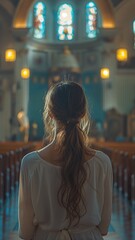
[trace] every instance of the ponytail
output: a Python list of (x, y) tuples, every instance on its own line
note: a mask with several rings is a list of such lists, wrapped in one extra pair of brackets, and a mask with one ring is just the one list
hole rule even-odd
[(65, 130), (63, 133), (61, 146), (59, 151), (63, 165), (62, 164), (61, 174), (62, 178), (61, 185), (58, 192), (58, 198), (60, 205), (66, 208), (67, 214), (66, 218), (69, 220), (69, 226), (70, 226), (72, 222), (75, 226), (79, 223), (80, 217), (84, 215), (86, 212), (85, 200), (83, 196), (83, 190), (82, 192), (83, 185), (86, 180), (87, 174), (86, 175), (86, 170), (84, 166), (84, 160), (85, 148), (84, 144), (85, 140), (85, 135), (80, 128), (78, 124), (72, 123), (70, 123), (66, 125)]

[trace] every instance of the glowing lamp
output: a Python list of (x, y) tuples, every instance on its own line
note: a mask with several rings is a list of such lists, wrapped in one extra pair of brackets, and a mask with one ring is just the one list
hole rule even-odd
[(18, 111), (17, 117), (20, 121), (24, 116), (24, 111), (20, 111), (19, 113)]
[(5, 53), (5, 61), (8, 62), (14, 62), (16, 59), (16, 51), (13, 49), (7, 49)]
[(128, 57), (128, 54), (127, 49), (118, 49), (117, 52), (117, 60), (120, 61), (127, 61)]
[(21, 77), (24, 79), (28, 79), (30, 76), (30, 69), (28, 68), (23, 68), (21, 71)]
[(110, 71), (109, 68), (102, 68), (100, 71), (100, 75), (102, 79), (108, 79), (110, 75)]

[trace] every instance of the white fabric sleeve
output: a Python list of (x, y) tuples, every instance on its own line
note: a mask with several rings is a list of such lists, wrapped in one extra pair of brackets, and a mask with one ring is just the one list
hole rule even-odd
[(102, 211), (101, 216), (101, 221), (98, 227), (99, 227), (100, 231), (102, 235), (106, 235), (108, 231), (109, 225), (111, 220), (112, 206), (112, 199), (113, 183), (113, 173), (112, 168), (111, 161), (108, 156), (107, 159), (107, 169), (104, 181), (104, 199)]
[(32, 205), (30, 190), (30, 180), (28, 176), (28, 170), (25, 161), (25, 156), (22, 161), (20, 172), (19, 190), (18, 205), (18, 212), (19, 230), (19, 237), (26, 240), (31, 240), (33, 236), (35, 228), (34, 224), (33, 223), (34, 215), (34, 211)]

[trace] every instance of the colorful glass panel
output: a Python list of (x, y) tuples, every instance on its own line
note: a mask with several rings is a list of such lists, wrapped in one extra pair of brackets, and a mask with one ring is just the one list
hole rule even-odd
[(133, 22), (133, 32), (135, 35), (135, 19)]
[(37, 2), (34, 6), (34, 16), (33, 20), (34, 28), (34, 37), (38, 39), (44, 38), (45, 36), (45, 25), (46, 11), (45, 4), (42, 2)]
[(134, 49), (135, 47), (135, 19), (133, 22), (133, 28), (134, 40)]
[(58, 39), (61, 40), (72, 40), (73, 38), (73, 10), (72, 6), (67, 4), (64, 4), (60, 6), (58, 10), (58, 15), (57, 19), (58, 27)]
[(86, 9), (86, 33), (89, 38), (95, 38), (97, 35), (97, 8), (94, 2), (89, 2), (88, 4), (87, 2)]

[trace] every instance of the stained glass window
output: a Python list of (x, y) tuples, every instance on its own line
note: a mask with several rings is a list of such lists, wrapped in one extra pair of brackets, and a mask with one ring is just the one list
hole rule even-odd
[(44, 3), (42, 2), (37, 2), (34, 6), (34, 14), (33, 18), (34, 30), (34, 37), (38, 39), (44, 38), (45, 36), (45, 28), (46, 12), (46, 8)]
[(72, 40), (74, 35), (73, 22), (73, 9), (71, 5), (67, 4), (64, 4), (60, 6), (58, 10), (57, 22), (58, 24), (58, 39), (61, 40)]
[(134, 40), (134, 49), (135, 47), (135, 19), (133, 22), (133, 28)]
[(86, 8), (86, 33), (89, 38), (95, 38), (97, 35), (97, 8), (95, 3), (91, 1), (92, 2), (87, 3)]

